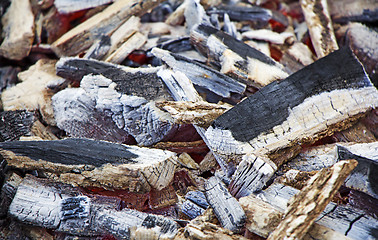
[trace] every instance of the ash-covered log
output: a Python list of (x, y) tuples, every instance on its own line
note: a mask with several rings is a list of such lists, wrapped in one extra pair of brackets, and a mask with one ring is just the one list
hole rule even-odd
[(92, 198), (84, 195), (76, 188), (64, 184), (52, 182), (46, 179), (40, 179), (27, 175), (18, 187), (13, 200), (9, 208), (9, 214), (20, 221), (30, 224), (46, 228), (52, 229), (58, 232), (63, 232), (78, 236), (94, 237), (109, 234), (121, 239), (129, 239), (137, 231), (147, 231), (149, 234), (156, 235), (156, 239), (159, 237), (171, 239), (177, 234), (178, 224), (172, 220), (161, 216), (145, 213), (126, 208), (120, 209), (119, 202), (115, 199), (110, 197), (106, 198)]
[(45, 172), (47, 176), (61, 182), (67, 183), (74, 186), (93, 187), (99, 187), (107, 189), (121, 189), (133, 192), (144, 193), (148, 192), (153, 188), (157, 190), (161, 190), (169, 185), (173, 177), (176, 166), (176, 155), (172, 152), (156, 149), (141, 148), (136, 146), (130, 146), (102, 141), (98, 141), (86, 139), (78, 139), (70, 138), (70, 139), (51, 141), (22, 141), (6, 142), (0, 143), (1, 153), (8, 163), (8, 167), (24, 170), (37, 170)]
[[(54, 95), (52, 99), (57, 125), (74, 137), (84, 137), (132, 144), (134, 138), (139, 145), (146, 146), (154, 144), (164, 139), (168, 139), (178, 128), (169, 114), (157, 108), (153, 100), (170, 100), (169, 94), (163, 83), (156, 75), (157, 69), (127, 69), (119, 68), (113, 65), (93, 60), (66, 59), (57, 65), (58, 73), (68, 78), (80, 80), (80, 88), (72, 88), (61, 91)], [(97, 75), (88, 75), (81, 80), (82, 76), (93, 73)]]

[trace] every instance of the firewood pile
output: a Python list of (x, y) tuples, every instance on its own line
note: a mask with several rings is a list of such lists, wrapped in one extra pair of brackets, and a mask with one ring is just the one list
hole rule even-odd
[(1, 26), (0, 47), (0, 239), (94, 239), (98, 240), (127, 239), (322, 239), (378, 239), (378, 32), (378, 4), (373, 0), (281, 0), (220, 1), (215, 0), (1, 0), (0, 5)]

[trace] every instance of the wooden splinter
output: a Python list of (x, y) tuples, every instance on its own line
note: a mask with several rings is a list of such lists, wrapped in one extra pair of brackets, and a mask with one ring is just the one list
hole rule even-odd
[(357, 165), (357, 161), (353, 160), (346, 161), (340, 161), (330, 168), (323, 169), (312, 178), (310, 180), (307, 186), (303, 188), (301, 192), (289, 200), (289, 205), (284, 218), (273, 232), (269, 235), (268, 240), (281, 239), (302, 239), (314, 222), (318, 216), (325, 208), (350, 173)]

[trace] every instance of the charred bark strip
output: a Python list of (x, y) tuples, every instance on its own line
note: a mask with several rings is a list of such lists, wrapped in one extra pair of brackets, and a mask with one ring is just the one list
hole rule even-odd
[(193, 219), (204, 213), (206, 209), (207, 209), (209, 205), (207, 201), (206, 197), (203, 192), (197, 191), (189, 191), (185, 196), (186, 201), (182, 204), (181, 209), (183, 213), (187, 215), (190, 219)]
[(34, 113), (23, 110), (18, 110), (14, 111), (10, 111), (0, 112), (0, 142), (7, 141), (19, 140), (20, 137), (30, 135), (32, 126), (35, 121)]
[(279, 152), (284, 150), (288, 152), (293, 151), (299, 144), (316, 141), (320, 137), (329, 135), (338, 130), (342, 130), (350, 126), (353, 121), (369, 110), (378, 106), (378, 91), (370, 82), (360, 63), (349, 49), (341, 49), (300, 70), (283, 81), (272, 83), (246, 99), (216, 119), (206, 132), (206, 136), (209, 142), (209, 147), (217, 153), (229, 155), (250, 153), (269, 154), (271, 159), (278, 166), (287, 160), (287, 156), (282, 157)]
[[(364, 214), (356, 209), (346, 206), (338, 205), (331, 202), (321, 214), (316, 221), (316, 223), (331, 229), (344, 235), (350, 238), (358, 240), (373, 239), (377, 238), (377, 234), (376, 230), (378, 227), (378, 221), (374, 218)], [(299, 192), (299, 191), (291, 187), (280, 185), (282, 184), (274, 184), (257, 195), (257, 197), (265, 201), (282, 212), (286, 211), (289, 199)]]
[(192, 30), (191, 35), (191, 40), (193, 44), (202, 54), (207, 55), (210, 60), (220, 63), (221, 67), (221, 72), (236, 78), (245, 83), (262, 87), (273, 81), (286, 78), (289, 75), (284, 71), (282, 66), (269, 57), (257, 50), (221, 31), (207, 25), (201, 24)]
[(10, 167), (26, 170), (41, 170), (52, 173), (52, 178), (56, 177), (58, 181), (68, 183), (75, 186), (94, 187), (102, 187), (106, 189), (122, 189), (142, 193), (149, 192), (151, 188), (160, 190), (167, 186), (171, 181), (173, 177), (176, 165), (175, 154), (171, 152), (155, 149), (140, 148), (136, 146), (129, 146), (107, 142), (82, 139), (66, 139), (58, 141), (34, 141), (8, 142), (0, 143), (1, 153), (8, 163)]
[(161, 1), (147, 0), (120, 0), (122, 1), (117, 1), (108, 7), (103, 11), (97, 14), (71, 30), (65, 34), (53, 43), (52, 46), (57, 55), (62, 56), (74, 56), (84, 51), (90, 47), (98, 37), (100, 31), (102, 35), (107, 35), (112, 33), (115, 30), (125, 21), (133, 15), (141, 15), (159, 4)]
[(334, 51), (338, 49), (338, 45), (334, 33), (331, 18), (328, 9), (327, 0), (314, 0), (316, 1), (308, 0), (301, 0), (301, 5), (310, 34), (313, 45), (316, 53), (319, 58), (323, 57)]
[(119, 204), (114, 198), (90, 198), (81, 194), (79, 190), (66, 185), (57, 183), (53, 183), (45, 179), (38, 179), (31, 176), (27, 176), (20, 185), (12, 202), (9, 211), (10, 215), (27, 223), (46, 228), (54, 229), (59, 232), (66, 232), (74, 235), (87, 236), (92, 236), (108, 234), (112, 234), (117, 237), (128, 239), (133, 227), (153, 230), (157, 236), (169, 238), (173, 238), (177, 231), (178, 225), (173, 221), (164, 217), (145, 213), (125, 208), (121, 210), (115, 210), (119, 208)]
[(300, 193), (299, 193), (289, 200), (289, 204), (284, 218), (273, 232), (269, 235), (268, 240), (289, 238), (296, 239), (302, 239), (308, 231), (318, 216), (326, 207), (351, 171), (357, 166), (357, 161), (352, 160), (338, 162), (330, 168), (322, 170), (309, 180), (308, 185), (303, 188)]
[(230, 230), (234, 232), (239, 232), (245, 223), (245, 214), (243, 210), (236, 199), (231, 195), (223, 182), (219, 178), (215, 177), (211, 177), (207, 182), (205, 186), (205, 193), (207, 200), (209, 204), (214, 210), (214, 212), (223, 227)]
[(8, 66), (6, 67), (0, 67), (0, 93), (5, 89), (10, 87), (16, 84), (18, 80), (17, 75), (21, 70), (19, 67), (14, 67)]
[(193, 83), (195, 85), (205, 88), (210, 91), (222, 97), (227, 98), (231, 96), (231, 93), (237, 93), (242, 94), (245, 90), (246, 86), (243, 84), (219, 72), (202, 64), (173, 53), (171, 53), (165, 50), (155, 48), (151, 51), (155, 56), (161, 59), (170, 67), (175, 71), (180, 71), (184, 73)]

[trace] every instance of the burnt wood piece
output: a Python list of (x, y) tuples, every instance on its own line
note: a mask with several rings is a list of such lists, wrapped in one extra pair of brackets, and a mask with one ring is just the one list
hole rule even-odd
[(157, 72), (161, 69), (159, 67), (155, 68), (132, 68), (96, 60), (92, 59), (70, 58), (61, 58), (56, 65), (56, 75), (75, 81), (80, 81), (85, 76), (90, 74), (97, 75), (102, 75), (117, 84), (115, 88), (119, 93), (141, 97), (142, 97), (148, 100), (171, 100), (170, 94), (167, 88), (160, 78), (157, 76)]
[(156, 47), (165, 50), (169, 51), (173, 53), (177, 53), (192, 50), (194, 50), (193, 46), (190, 43), (190, 38), (188, 37), (180, 37), (175, 39), (166, 41), (158, 44)]
[(206, 13), (204, 8), (201, 4), (200, 0), (188, 0), (186, 1), (185, 2), (185, 9), (184, 13), (186, 26), (187, 32), (189, 33), (195, 25), (203, 23), (211, 25), (209, 17)]
[[(378, 35), (377, 31), (373, 29), (359, 23), (349, 23), (346, 35), (346, 42), (364, 66), (366, 71), (369, 75), (370, 78), (374, 85), (378, 88), (378, 72), (375, 70), (378, 69), (378, 51), (376, 46), (378, 45)], [(377, 12), (378, 14), (378, 7)]]
[(280, 63), (284, 65), (287, 72), (294, 73), (300, 70), (304, 67), (314, 62), (315, 57), (311, 51), (308, 46), (301, 42), (296, 42), (286, 50), (283, 54), (282, 59), (281, 57)]
[(310, 179), (308, 183), (299, 193), (289, 200), (288, 207), (285, 213), (285, 217), (271, 234), (269, 234), (268, 240), (291, 238), (294, 239), (302, 239), (308, 231), (318, 216), (326, 207), (350, 173), (357, 165), (357, 160), (347, 160), (345, 161), (341, 161), (329, 168), (323, 169)]
[(214, 176), (209, 179), (206, 183), (205, 188), (205, 192), (206, 198), (209, 204), (214, 210), (214, 212), (221, 224), (221, 226), (234, 232), (239, 232), (244, 225), (246, 216), (243, 210), (236, 199), (230, 194), (226, 186), (219, 178)]
[(378, 140), (370, 130), (365, 125), (362, 121), (362, 119), (361, 118), (358, 122), (349, 128), (342, 131), (336, 133), (332, 135), (332, 139), (337, 142), (348, 142), (365, 143), (374, 142), (378, 141)]
[(362, 0), (358, 1), (350, 0), (334, 0), (328, 2), (330, 10), (330, 14), (334, 22), (340, 23), (353, 22), (358, 22), (373, 23), (378, 20), (378, 7), (375, 0)]
[(147, 37), (143, 34), (139, 32), (135, 32), (126, 40), (118, 47), (113, 51), (115, 52), (111, 52), (105, 60), (106, 62), (110, 62), (119, 64), (124, 61), (129, 54), (135, 50), (136, 50), (142, 47), (147, 40)]
[(190, 219), (193, 219), (204, 213), (206, 209), (207, 209), (209, 205), (207, 201), (206, 197), (204, 193), (199, 191), (189, 191), (185, 196), (186, 201), (182, 204), (181, 209), (183, 213), (187, 215)]
[(5, 89), (1, 95), (4, 111), (19, 110), (26, 110), (30, 111), (37, 110), (41, 112), (43, 118), (48, 124), (55, 125), (54, 113), (51, 104), (51, 97), (55, 92), (54, 88), (59, 90), (61, 86), (65, 86), (65, 80), (55, 74), (55, 66), (56, 60), (42, 59), (38, 61), (28, 69), (18, 74), (18, 77), (21, 82), (10, 88)]
[(86, 53), (83, 57), (83, 58), (90, 59), (101, 59), (107, 54), (110, 49), (111, 45), (111, 39), (109, 36), (105, 35), (104, 35), (94, 42), (92, 46), (88, 49)]
[(194, 61), (180, 55), (174, 54), (162, 49), (154, 48), (152, 50), (152, 54), (159, 58), (171, 68), (175, 71), (180, 71), (186, 75), (196, 86), (202, 87), (224, 98), (227, 98), (231, 96), (231, 93), (236, 93), (241, 94), (246, 90), (246, 85), (235, 80), (203, 64)]
[(214, 214), (211, 208), (205, 211), (202, 215), (194, 219), (187, 224), (184, 229), (180, 229), (175, 239), (176, 240), (204, 239), (216, 239), (239, 240), (245, 240), (248, 239), (240, 235), (236, 234), (229, 230), (221, 227), (217, 224), (215, 224), (214, 218), (215, 218)]
[(338, 49), (338, 45), (334, 33), (331, 19), (328, 8), (327, 0), (318, 0), (314, 1), (308, 0), (302, 0), (300, 1), (302, 9), (309, 31), (311, 37), (311, 41), (316, 53), (317, 57), (321, 58)]
[(19, 140), (20, 137), (30, 135), (32, 126), (35, 121), (34, 113), (23, 110), (18, 110), (14, 111), (8, 111), (0, 112), (0, 142), (7, 141)]
[[(159, 70), (158, 75), (164, 82), (170, 91), (174, 100), (179, 101), (189, 101), (198, 102), (202, 100), (192, 83), (185, 74), (179, 71), (173, 71), (168, 69), (164, 69)], [(216, 154), (214, 156), (221, 167), (223, 171), (229, 175), (231, 175), (235, 169), (233, 165), (229, 166), (227, 164), (227, 160)], [(194, 126), (198, 133), (202, 138), (205, 142), (207, 146), (211, 146), (210, 145), (205, 135), (206, 129), (199, 126), (194, 125)]]
[(166, 101), (164, 102), (157, 102), (156, 105), (159, 108), (170, 113), (173, 119), (174, 118), (176, 123), (181, 124), (195, 124), (205, 128), (209, 126), (213, 121), (231, 107), (225, 105), (215, 104), (209, 103), (204, 101), (196, 102), (182, 101), (170, 102)]
[[(121, 142), (132, 143), (128, 138), (129, 133), (140, 146), (149, 146), (167, 138), (175, 132), (178, 127), (168, 113), (164, 112), (156, 107), (154, 101), (148, 101), (143, 97), (123, 94), (117, 91), (117, 85), (111, 80), (100, 75), (88, 75), (83, 78), (80, 88), (71, 88), (63, 90), (54, 95), (52, 99), (53, 103), (54, 111), (58, 127), (68, 132), (71, 136), (93, 138)], [(141, 93), (147, 89), (140, 89), (141, 86), (134, 85)], [(125, 91), (131, 91), (126, 88)], [(145, 85), (150, 86), (147, 82)]]
[(19, 185), (22, 181), (22, 177), (21, 177), (15, 173), (8, 175), (6, 181), (3, 186), (2, 184), (0, 195), (0, 205), (2, 206), (0, 210), (0, 218), (5, 218), (7, 214), (8, 210), (9, 207), (16, 193), (17, 189)]
[(54, 0), (54, 4), (60, 14), (67, 14), (82, 10), (83, 10), (96, 7), (107, 4), (111, 3), (115, 0), (82, 0), (78, 2), (79, 1), (69, 0)]
[[(358, 210), (348, 206), (338, 205), (332, 202), (331, 201), (315, 222), (316, 223), (331, 229), (344, 235), (349, 238), (358, 240), (373, 239), (378, 237), (376, 229), (378, 228), (378, 220)], [(299, 192), (297, 189), (279, 184), (272, 184), (271, 186), (256, 195), (259, 198), (263, 200), (282, 212), (286, 211), (289, 199)]]
[(2, 34), (4, 38), (0, 46), (0, 56), (10, 59), (15, 60), (20, 60), (27, 56), (31, 49), (34, 37), (34, 16), (32, 12), (31, 4), (29, 0), (16, 0), (11, 2), (11, 4), (1, 19), (4, 25)]
[(376, 178), (376, 173), (378, 165), (378, 155), (377, 151), (378, 147), (378, 142), (374, 142), (370, 143), (363, 143), (359, 144), (353, 143), (339, 143), (330, 145), (320, 146), (302, 152), (284, 167), (305, 172), (309, 172), (321, 170), (322, 168), (330, 166), (341, 160), (354, 159), (358, 161), (358, 165), (347, 179), (344, 184), (347, 187), (361, 191), (377, 199), (378, 199), (378, 181)]
[(253, 153), (259, 156), (267, 154), (277, 167), (284, 162), (297, 154), (299, 145), (305, 143), (312, 143), (322, 137), (331, 135), (335, 131), (346, 129), (357, 119), (371, 109), (378, 106), (378, 91), (371, 83), (363, 68), (350, 49), (344, 48), (329, 55), (302, 69), (281, 82), (273, 82), (249, 97), (216, 119), (206, 132), (209, 148), (217, 153), (229, 156), (240, 154)]
[(54, 183), (46, 179), (40, 179), (27, 175), (19, 186), (9, 209), (9, 214), (20, 221), (42, 227), (52, 229), (58, 232), (66, 232), (74, 235), (87, 236), (92, 236), (110, 234), (122, 239), (129, 239), (134, 227), (150, 229), (156, 234), (161, 237), (172, 239), (176, 234), (178, 226), (173, 220), (160, 216), (141, 212), (125, 208), (121, 210), (115, 210), (120, 208), (118, 201), (109, 197), (107, 198), (91, 198), (80, 193), (77, 189), (64, 184)]
[(267, 182), (271, 179), (277, 169), (275, 164), (269, 160), (266, 156), (255, 156), (250, 154), (245, 156), (244, 156), (243, 160), (239, 163), (235, 172), (232, 176), (230, 184), (228, 188), (230, 192), (234, 197), (238, 198), (250, 195), (250, 194), (263, 188)]
[(5, 67), (0, 67), (0, 93), (6, 88), (8, 88), (16, 84), (18, 80), (17, 75), (21, 70), (19, 67), (15, 67), (7, 66)]
[(199, 51), (213, 61), (220, 63), (221, 71), (223, 73), (231, 76), (247, 84), (261, 87), (266, 85), (273, 81), (286, 78), (289, 75), (283, 70), (283, 66), (259, 51), (225, 33), (210, 26), (202, 24), (196, 27), (192, 30), (190, 35), (192, 43)]
[(271, 10), (264, 8), (256, 6), (246, 5), (242, 6), (234, 5), (218, 5), (220, 6), (213, 7), (208, 9), (207, 12), (209, 15), (213, 14), (217, 14), (223, 17), (225, 13), (229, 16), (230, 20), (239, 22), (242, 21), (248, 21), (267, 22), (272, 19), (273, 14)]
[(69, 31), (62, 36), (52, 44), (53, 49), (56, 54), (60, 56), (74, 56), (88, 49), (100, 35), (108, 35), (115, 31), (121, 24), (132, 16), (140, 16), (159, 4), (160, 0), (120, 0), (122, 1), (117, 1), (112, 4), (103, 11), (100, 12), (90, 18)]
[(1, 153), (8, 163), (9, 167), (25, 170), (39, 170), (54, 174), (48, 174), (51, 178), (56, 178), (58, 181), (68, 183), (74, 186), (93, 187), (101, 187), (107, 189), (123, 189), (131, 192), (148, 193), (152, 188), (160, 190), (166, 187), (172, 180), (176, 166), (176, 155), (172, 152), (156, 149), (141, 148), (136, 146), (130, 146), (107, 142), (84, 139), (74, 139), (70, 139), (51, 141), (22, 141), (6, 142), (0, 143)]
[(378, 199), (378, 178), (377, 174), (378, 170), (378, 141), (370, 144), (357, 144), (349, 146), (342, 146), (338, 145), (336, 146), (337, 156), (337, 160), (339, 161), (347, 159), (356, 159), (358, 162), (358, 166), (354, 170), (351, 175), (347, 178), (345, 182), (345, 186), (351, 188), (362, 191), (371, 196)]
[[(243, 208), (246, 213), (247, 218), (246, 221), (246, 228), (250, 231), (264, 238), (268, 237), (269, 233), (273, 232), (281, 221), (284, 215), (283, 213), (268, 203), (262, 200), (252, 194), (250, 195), (239, 199), (239, 202)], [(313, 225), (306, 234), (303, 238), (304, 240), (317, 239), (329, 240), (338, 239), (348, 240), (351, 239), (342, 234), (320, 224), (314, 223)]]

